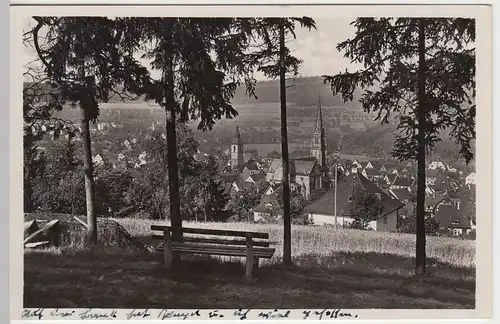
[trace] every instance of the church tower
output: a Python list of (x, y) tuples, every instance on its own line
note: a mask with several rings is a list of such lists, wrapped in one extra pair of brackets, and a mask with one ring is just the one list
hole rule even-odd
[(326, 154), (325, 133), (322, 121), (322, 116), (321, 99), (319, 96), (317, 117), (313, 135), (312, 140), (310, 153), (311, 157), (315, 157), (319, 164), (321, 168), (326, 167)]
[(243, 143), (242, 143), (240, 134), (238, 126), (236, 128), (236, 132), (235, 137), (232, 142), (230, 150), (231, 162), (231, 168), (235, 169), (239, 169), (243, 164)]

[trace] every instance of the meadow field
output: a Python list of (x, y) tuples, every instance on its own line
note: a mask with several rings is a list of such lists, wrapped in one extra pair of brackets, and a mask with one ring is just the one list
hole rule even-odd
[[(150, 238), (150, 225), (157, 222), (135, 219), (115, 219), (143, 248), (112, 247), (112, 242), (105, 242), (98, 248), (91, 251), (81, 247), (66, 247), (41, 250), (26, 250), (24, 254), (24, 307), (96, 307), (212, 309), (223, 308), (397, 308), (471, 309), (475, 307), (475, 241), (430, 237), (427, 242), (428, 274), (423, 277), (414, 275), (414, 235), (350, 230), (336, 230), (326, 227), (293, 226), (292, 239), (293, 267), (282, 266), (282, 230), (280, 225), (267, 225), (232, 223), (195, 223), (185, 222), (183, 226), (268, 232), (276, 252), (272, 259), (264, 261), (256, 272), (254, 281), (250, 284), (244, 280), (244, 259), (197, 256), (184, 256), (179, 269), (168, 272), (161, 266), (161, 256), (153, 252), (154, 244)], [(101, 230), (101, 237), (115, 237)]]
[[(344, 229), (336, 230), (331, 227), (321, 226), (309, 226), (293, 225), (292, 230), (292, 256), (315, 255), (319, 258), (336, 252), (357, 253), (376, 253), (397, 255), (403, 257), (413, 257), (415, 252), (415, 235)], [(427, 256), (437, 261), (460, 267), (475, 267), (475, 241), (440, 237), (427, 237)], [(268, 263), (277, 263), (282, 257), (282, 247), (283, 229), (282, 225), (276, 224), (222, 223), (183, 222), (185, 227), (222, 229), (261, 232), (269, 233), (270, 239), (276, 249), (275, 256)], [(167, 222), (128, 218), (123, 219), (114, 219), (119, 223), (134, 237), (145, 238), (151, 234), (150, 228), (151, 224), (170, 224)]]

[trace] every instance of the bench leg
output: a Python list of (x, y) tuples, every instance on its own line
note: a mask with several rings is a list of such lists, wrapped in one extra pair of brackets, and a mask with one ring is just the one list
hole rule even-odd
[(164, 267), (168, 269), (171, 267), (172, 256), (171, 253), (168, 248), (164, 247), (164, 254), (163, 259)]
[(256, 269), (258, 269), (259, 265), (259, 259), (258, 257), (254, 257), (253, 266), (253, 270), (255, 273)]
[(171, 243), (170, 236), (168, 231), (165, 231), (164, 236), (164, 250), (163, 248), (164, 254), (163, 259), (164, 263), (164, 267), (168, 269), (171, 267), (172, 259), (172, 248)]
[(252, 279), (252, 271), (254, 268), (254, 258), (252, 257), (248, 257), (247, 255), (246, 262), (246, 279), (249, 281), (253, 280)]
[(252, 271), (254, 267), (254, 259), (253, 250), (252, 235), (248, 234), (246, 238), (246, 280), (250, 282), (252, 279)]

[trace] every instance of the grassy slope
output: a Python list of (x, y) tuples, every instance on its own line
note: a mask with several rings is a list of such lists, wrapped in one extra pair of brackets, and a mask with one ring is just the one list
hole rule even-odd
[[(299, 226), (294, 225), (292, 231), (293, 244), (292, 253), (297, 256), (311, 254), (328, 255), (332, 252), (370, 252), (394, 254), (404, 257), (413, 257), (415, 249), (415, 235), (353, 230), (346, 229), (335, 232), (332, 228), (326, 227)], [(436, 237), (427, 237), (427, 256), (438, 261), (461, 267), (475, 267), (475, 241)], [(273, 225), (234, 223), (204, 223), (184, 222), (184, 227), (198, 227), (224, 229), (245, 230), (266, 232), (270, 234), (270, 240), (275, 243), (277, 259), (281, 256), (281, 241), (283, 236), (282, 225)], [(154, 223), (166, 224), (165, 223), (148, 220), (122, 219), (116, 219), (131, 235), (136, 237), (147, 236), (151, 234), (150, 225)]]
[[(475, 270), (473, 266), (473, 243), (448, 239), (429, 239), (429, 276), (425, 278), (416, 278), (411, 275), (415, 260), (411, 256), (413, 240), (411, 236), (355, 231), (341, 231), (337, 236), (328, 228), (315, 229), (302, 227), (294, 228), (294, 269), (285, 269), (279, 265), (281, 250), (279, 241), (281, 229), (276, 226), (245, 225), (245, 229), (270, 232), (271, 240), (276, 242), (276, 257), (258, 270), (255, 281), (250, 284), (243, 281), (243, 260), (237, 259), (226, 262), (202, 257), (188, 258), (177, 272), (167, 274), (159, 263), (160, 256), (144, 252), (109, 249), (98, 252), (77, 251), (72, 249), (25, 252), (25, 278), (24, 307), (87, 307), (166, 308), (332, 308), (475, 308)], [(149, 222), (128, 219), (119, 221), (134, 236), (150, 235)], [(204, 227), (239, 228), (243, 224), (203, 224)], [(198, 226), (202, 224), (185, 224), (185, 226)], [(447, 260), (455, 264), (443, 263)]]

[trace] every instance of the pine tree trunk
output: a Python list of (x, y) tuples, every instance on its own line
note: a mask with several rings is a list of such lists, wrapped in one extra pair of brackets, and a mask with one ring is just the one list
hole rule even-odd
[[(169, 188), (170, 214), (172, 230), (172, 240), (179, 240), (182, 236), (182, 222), (180, 210), (179, 185), (177, 159), (176, 130), (176, 119), (175, 104), (174, 83), (173, 60), (172, 37), (171, 19), (165, 19), (164, 27), (165, 37), (165, 62), (166, 64), (164, 73), (165, 91), (166, 128), (167, 156), (167, 164), (169, 180)], [(172, 261), (172, 266), (178, 265), (180, 258), (178, 253), (174, 253)]]
[(279, 32), (280, 52), (280, 91), (281, 113), (281, 134), (282, 156), (283, 175), (282, 178), (283, 202), (284, 239), (283, 246), (283, 263), (286, 265), (292, 265), (291, 256), (291, 230), (290, 207), (289, 167), (288, 151), (287, 128), (286, 101), (286, 87), (285, 80), (286, 74), (285, 57), (284, 23), (281, 19)]
[(82, 117), (81, 125), (83, 136), (84, 162), (83, 164), (85, 186), (87, 221), (87, 244), (91, 246), (97, 243), (97, 220), (95, 210), (95, 192), (93, 174), (93, 170), (91, 146), (91, 141), (90, 128), (89, 126), (90, 122), (87, 110), (87, 108), (84, 103), (81, 107)]
[(94, 246), (97, 242), (97, 218), (95, 208), (95, 190), (94, 186), (92, 154), (91, 147), (90, 121), (91, 117), (91, 111), (97, 108), (90, 106), (95, 104), (94, 99), (90, 97), (92, 92), (87, 83), (84, 63), (82, 60), (78, 73), (79, 78), (83, 85), (80, 95), (80, 107), (82, 116), (81, 127), (83, 142), (83, 149), (84, 153), (83, 168), (85, 188), (86, 199), (87, 229), (86, 244), (90, 247)]
[(425, 156), (426, 112), (425, 71), (425, 18), (419, 18), (419, 58), (418, 81), (419, 92), (418, 95), (418, 139), (417, 166), (418, 170), (417, 179), (417, 198), (416, 233), (416, 274), (422, 275), (426, 273), (426, 244), (425, 221), (425, 173), (426, 169), (425, 162)]

